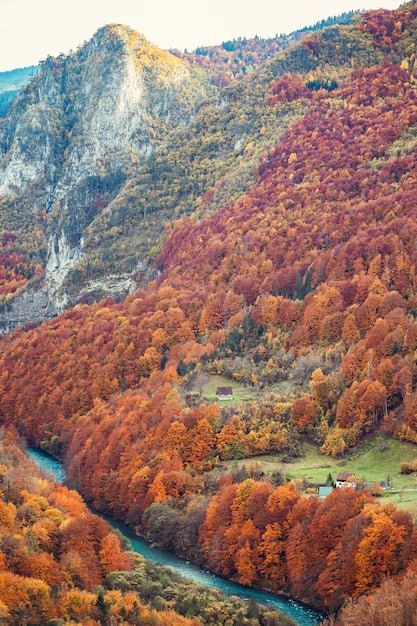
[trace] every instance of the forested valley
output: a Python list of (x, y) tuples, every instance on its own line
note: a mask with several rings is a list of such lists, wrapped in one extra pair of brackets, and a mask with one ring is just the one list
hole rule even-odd
[[(62, 311), (7, 328), (0, 342), (0, 420), (4, 429), (0, 462), (0, 618), (6, 623), (71, 623), (215, 624), (207, 615), (173, 614), (176, 604), (146, 596), (143, 582), (127, 590), (113, 572), (144, 571), (103, 521), (89, 512), (78, 493), (53, 485), (27, 465), (18, 437), (64, 461), (68, 487), (77, 490), (93, 508), (123, 521), (143, 537), (226, 578), (294, 598), (324, 612), (333, 625), (416, 625), (417, 535), (414, 504), (407, 508), (380, 486), (355, 476), (355, 488), (336, 488), (325, 498), (318, 498), (319, 483), (291, 476), (291, 467), (313, 448), (325, 467), (345, 469), (371, 446), (411, 450), (409, 457), (396, 460), (394, 481), (414, 480), (417, 464), (413, 446), (417, 444), (417, 4), (413, 1), (396, 10), (349, 15), (281, 44), (261, 42), (249, 71), (236, 66), (219, 76), (219, 49), (168, 58), (147, 47), (140, 59), (171, 106), (146, 129), (152, 156), (131, 161), (125, 181), (111, 174), (77, 189), (76, 206), (92, 201), (85, 223), (71, 216), (71, 193), (49, 210), (30, 208), (19, 231), (17, 203), (0, 199), (0, 305), (5, 316), (35, 288), (57, 298)], [(122, 276), (137, 263), (138, 252), (147, 259), (128, 294), (103, 285), (110, 266)], [(138, 54), (142, 39), (114, 27), (99, 37), (115, 46), (119, 38)], [(230, 624), (276, 624), (263, 616), (253, 623), (240, 606), (232, 606)], [(258, 44), (240, 40), (226, 55), (231, 65)], [(30, 83), (9, 115), (18, 117), (32, 93)], [(54, 227), (60, 233), (47, 254), (40, 251)], [(168, 80), (174, 71), (184, 83), (180, 97)], [(60, 254), (72, 268), (61, 278), (58, 269)], [(159, 137), (158, 131), (175, 117), (175, 127)], [(58, 75), (67, 61), (58, 60), (50, 69)], [(41, 247), (27, 243), (31, 227)]]

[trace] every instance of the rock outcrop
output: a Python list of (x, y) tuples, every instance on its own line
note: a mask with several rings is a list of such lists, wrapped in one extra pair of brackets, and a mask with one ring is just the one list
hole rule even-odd
[[(82, 293), (96, 292), (122, 294), (135, 288), (134, 280), (122, 273), (119, 280), (116, 267), (110, 281), (105, 278), (102, 291), (96, 277), (90, 286), (84, 283), (71, 293), (67, 285), (76, 283), (76, 277), (70, 275), (83, 263), (83, 247), (86, 233), (90, 225), (117, 194), (123, 184), (141, 164), (145, 162), (173, 128), (187, 125), (201, 100), (206, 98), (209, 87), (205, 75), (178, 58), (153, 46), (140, 34), (124, 26), (110, 25), (99, 30), (92, 39), (73, 54), (47, 59), (41, 66), (38, 74), (17, 98), (7, 118), (0, 125), (0, 221), (2, 229), (17, 232), (21, 241), (33, 256), (41, 256), (45, 269), (44, 281), (36, 291), (43, 294), (40, 304), (29, 308), (26, 320), (38, 321), (62, 311)], [(21, 312), (32, 298), (33, 287), (28, 285), (2, 313), (4, 325), (8, 330), (25, 317)], [(43, 246), (39, 249), (39, 230)], [(31, 241), (34, 231), (38, 236)]]

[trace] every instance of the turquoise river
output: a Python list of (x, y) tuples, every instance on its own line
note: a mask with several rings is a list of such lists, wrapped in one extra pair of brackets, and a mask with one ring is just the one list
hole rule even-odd
[[(291, 617), (299, 626), (314, 626), (320, 623), (322, 616), (312, 609), (293, 600), (282, 597), (263, 591), (247, 587), (220, 577), (188, 562), (167, 551), (153, 546), (143, 539), (139, 538), (129, 529), (121, 523), (107, 516), (103, 516), (113, 527), (123, 533), (129, 540), (133, 549), (147, 559), (171, 568), (183, 576), (197, 583), (215, 588), (224, 593), (248, 599), (252, 599), (261, 603), (269, 605)], [(64, 483), (65, 473), (62, 463), (49, 455), (35, 448), (30, 447), (27, 454), (34, 460), (41, 469), (51, 474), (57, 482)]]

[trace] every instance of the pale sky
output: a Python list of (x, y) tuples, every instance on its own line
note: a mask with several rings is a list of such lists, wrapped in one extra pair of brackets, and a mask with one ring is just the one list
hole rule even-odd
[(240, 36), (272, 36), (278, 33), (287, 33), (330, 16), (354, 9), (386, 8), (390, 9), (399, 7), (400, 0), (0, 0), (0, 71), (33, 64), (50, 54), (66, 53), (91, 37), (99, 27), (109, 23), (123, 23), (143, 33), (149, 40), (165, 49), (172, 47), (191, 50), (200, 45), (216, 44)]

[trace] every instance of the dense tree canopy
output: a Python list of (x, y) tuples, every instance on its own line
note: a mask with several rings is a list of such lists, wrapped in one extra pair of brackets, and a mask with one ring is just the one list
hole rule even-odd
[[(331, 68), (312, 61), (340, 52), (329, 34), (305, 38), (297, 51), (313, 65), (307, 72), (293, 66), (271, 81), (264, 105), (270, 116), (280, 116), (283, 107), (296, 101), (305, 113), (281, 136), (259, 166), (253, 187), (212, 216), (203, 211), (169, 225), (158, 259), (160, 275), (147, 286), (119, 303), (109, 299), (89, 306), (77, 306), (60, 317), (27, 332), (20, 331), (2, 340), (0, 360), (0, 415), (3, 422), (16, 424), (30, 440), (65, 458), (70, 483), (96, 505), (124, 519), (157, 542), (242, 582), (285, 591), (318, 606), (337, 611), (346, 599), (373, 592), (388, 577), (404, 572), (416, 556), (415, 531), (410, 517), (391, 506), (379, 506), (364, 492), (339, 490), (324, 501), (302, 497), (292, 485), (272, 486), (268, 481), (238, 480), (229, 472), (215, 474), (221, 462), (284, 450), (294, 451), (301, 435), (309, 435), (328, 455), (339, 456), (378, 428), (417, 443), (417, 298), (416, 286), (417, 190), (417, 98), (414, 54), (408, 47), (417, 20), (417, 7), (414, 3), (398, 11), (371, 13), (343, 34), (356, 37), (349, 50), (370, 39), (384, 60), (368, 68), (351, 56), (351, 67), (334, 83)], [(260, 390), (281, 381), (293, 384), (289, 398), (265, 393), (260, 403), (228, 410), (198, 402), (186, 402), (187, 385), (196, 373), (206, 370), (225, 374)], [(113, 566), (113, 539), (107, 539), (96, 556), (97, 569)]]
[(95, 625), (103, 622), (115, 624), (135, 624), (193, 626), (201, 622), (186, 619), (170, 611), (158, 612), (144, 605), (134, 590), (123, 593), (117, 588), (103, 587), (106, 577), (115, 572), (133, 570), (134, 558), (122, 548), (119, 537), (114, 534), (108, 524), (90, 512), (78, 494), (52, 482), (41, 475), (34, 464), (23, 453), (11, 432), (1, 434), (0, 457), (0, 620), (10, 625), (21, 626), (57, 619)]

